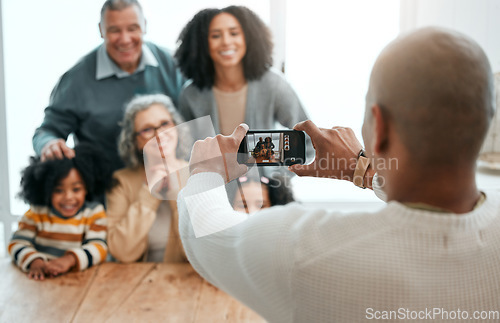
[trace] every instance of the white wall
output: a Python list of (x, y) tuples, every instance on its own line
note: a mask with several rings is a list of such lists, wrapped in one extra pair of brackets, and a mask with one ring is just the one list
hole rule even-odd
[(499, 35), (500, 27), (500, 1), (496, 0), (401, 0), (401, 32), (410, 30), (414, 28), (432, 25), (450, 28), (464, 33), (476, 40), (483, 48), (487, 54), (491, 64), (493, 72), (500, 72), (500, 39)]
[(0, 259), (5, 253), (5, 246), (3, 237), (10, 236), (10, 224), (13, 219), (10, 213), (9, 188), (9, 183), (8, 164), (5, 152), (7, 151), (7, 131), (5, 126), (6, 122), (5, 93), (4, 71), (3, 38), (2, 2), (2, 0), (0, 0), (0, 180), (0, 255)]
[[(298, 0), (289, 0), (287, 4), (286, 35), (286, 69), (287, 77), (299, 94), (313, 121), (322, 127), (344, 126), (351, 127), (361, 142), (361, 129), (365, 108), (365, 100), (371, 68), (382, 48), (399, 34), (399, 0), (385, 0), (381, 1), (365, 0), (333, 0), (329, 1), (317, 0), (302, 1)], [(306, 202), (348, 202), (355, 203), (364, 202), (375, 203), (379, 201), (370, 190), (361, 190), (349, 182), (310, 178), (294, 178), (293, 186), (298, 198)]]

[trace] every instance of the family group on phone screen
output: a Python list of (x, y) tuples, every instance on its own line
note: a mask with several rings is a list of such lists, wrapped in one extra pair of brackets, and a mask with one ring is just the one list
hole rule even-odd
[(247, 145), (244, 150), (247, 155), (246, 158), (246, 162), (251, 164), (256, 163), (257, 165), (272, 164), (285, 164), (298, 162), (296, 153), (294, 148), (304, 143), (293, 142), (298, 140), (294, 139), (293, 133), (287, 132), (267, 132), (252, 133), (248, 132), (243, 143)]

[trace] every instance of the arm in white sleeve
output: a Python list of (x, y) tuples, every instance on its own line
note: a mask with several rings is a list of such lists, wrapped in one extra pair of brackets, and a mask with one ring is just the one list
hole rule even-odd
[(228, 201), (222, 177), (215, 173), (200, 173), (190, 177), (186, 186), (178, 196), (178, 206), (181, 238), (189, 260), (193, 266), (205, 279), (238, 299), (270, 321), (288, 322), (292, 319), (293, 311), (290, 282), (293, 269), (293, 247), (289, 229), (292, 222), (284, 223), (283, 216), (297, 218), (292, 214), (283, 211), (282, 207), (265, 209), (250, 217), (246, 214), (234, 211)]

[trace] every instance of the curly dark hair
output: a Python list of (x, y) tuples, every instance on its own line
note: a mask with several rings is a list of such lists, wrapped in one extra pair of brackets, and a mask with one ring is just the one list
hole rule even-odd
[(294, 201), (293, 193), (290, 186), (290, 177), (282, 175), (276, 172), (269, 176), (262, 175), (264, 172), (258, 171), (259, 175), (247, 173), (246, 175), (232, 181), (225, 186), (230, 204), (233, 204), (234, 199), (239, 189), (236, 181), (239, 181), (243, 185), (253, 182), (264, 184), (268, 190), (271, 206), (280, 205), (284, 205)]
[(75, 168), (80, 174), (85, 184), (87, 192), (86, 200), (91, 201), (96, 200), (112, 187), (113, 183), (112, 178), (112, 169), (108, 160), (100, 150), (88, 143), (80, 143), (75, 148), (75, 157), (71, 159), (64, 158), (64, 159), (49, 160), (42, 162), (39, 157), (30, 157), (30, 165), (21, 172), (22, 176), (21, 181), (21, 190), (17, 196), (30, 205), (51, 206), (51, 197), (54, 189), (60, 181), (68, 175), (71, 169)]
[(179, 67), (184, 76), (192, 80), (193, 84), (200, 89), (212, 87), (214, 83), (215, 71), (212, 59), (209, 54), (208, 35), (210, 23), (215, 16), (221, 13), (227, 13), (232, 15), (239, 21), (244, 33), (247, 50), (242, 62), (246, 80), (254, 80), (258, 79), (271, 67), (273, 62), (272, 55), (273, 45), (271, 33), (269, 29), (259, 17), (251, 10), (243, 6), (230, 6), (222, 9), (211, 8), (202, 10), (196, 14), (188, 24), (183, 29), (178, 38), (178, 47), (175, 54)]

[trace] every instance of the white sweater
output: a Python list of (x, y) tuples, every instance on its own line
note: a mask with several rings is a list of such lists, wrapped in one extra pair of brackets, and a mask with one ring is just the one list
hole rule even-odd
[(232, 210), (224, 190), (222, 177), (214, 173), (201, 173), (191, 177), (178, 198), (181, 237), (191, 265), (207, 280), (240, 300), (271, 322), (356, 322), (378, 318), (394, 319), (427, 318), (445, 321), (458, 317), (463, 318), (489, 315), (490, 321), (498, 321), (500, 308), (500, 197), (498, 193), (487, 193), (485, 202), (472, 212), (461, 215), (431, 212), (409, 208), (397, 202), (391, 202), (380, 212), (344, 214), (317, 209), (307, 209), (295, 203), (263, 210), (250, 217)]

